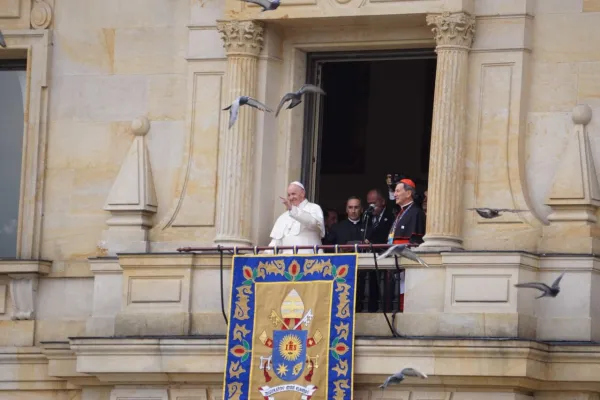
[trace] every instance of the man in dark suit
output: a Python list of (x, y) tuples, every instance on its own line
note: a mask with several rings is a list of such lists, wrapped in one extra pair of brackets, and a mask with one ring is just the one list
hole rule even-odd
[[(331, 240), (331, 232), (332, 228), (338, 221), (338, 214), (336, 210), (331, 208), (323, 208), (324, 212), (325, 222), (325, 227), (326, 233), (324, 238), (322, 238), (322, 245), (329, 245), (333, 244)], [(329, 250), (325, 252), (330, 252)]]
[(367, 230), (365, 243), (382, 244), (387, 243), (389, 232), (394, 221), (394, 215), (392, 207), (386, 200), (381, 190), (377, 189), (371, 189), (367, 195), (367, 203), (374, 206), (373, 210), (368, 217)]
[[(367, 218), (366, 224), (367, 228), (364, 242), (368, 244), (385, 244), (390, 230), (394, 220), (393, 207), (393, 203), (389, 204), (381, 190), (377, 189), (372, 189), (367, 194), (367, 203), (374, 206), (369, 213), (365, 213), (364, 218)], [(377, 275), (375, 270), (360, 270), (358, 274), (358, 283), (357, 288), (358, 294), (359, 310), (364, 310), (370, 312), (377, 312), (379, 309), (379, 290), (377, 286)], [(365, 301), (366, 294), (365, 289), (368, 285), (368, 300)], [(374, 250), (381, 253), (384, 250)]]

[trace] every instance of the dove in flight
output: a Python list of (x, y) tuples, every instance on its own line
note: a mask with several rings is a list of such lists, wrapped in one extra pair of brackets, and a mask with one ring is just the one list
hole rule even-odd
[(560, 290), (559, 284), (565, 273), (566, 272), (562, 272), (556, 280), (552, 284), (550, 287), (544, 283), (536, 282), (532, 282), (517, 284), (513, 285), (518, 288), (531, 288), (540, 290), (543, 293), (535, 298), (538, 299), (544, 297), (555, 297), (559, 294)]
[(429, 267), (429, 265), (412, 251), (407, 245), (403, 244), (398, 244), (391, 247), (383, 253), (376, 258), (380, 260), (388, 257), (397, 255), (397, 256), (406, 258), (416, 262), (426, 267)]
[(7, 46), (5, 41), (4, 36), (0, 30), (0, 45), (1, 47), (6, 48)]
[(280, 111), (283, 106), (287, 101), (291, 101), (287, 108), (287, 109), (291, 109), (295, 107), (302, 102), (302, 96), (307, 93), (315, 93), (319, 94), (326, 95), (325, 91), (319, 87), (311, 84), (304, 84), (298, 91), (294, 92), (286, 93), (282, 98), (278, 106), (275, 116), (277, 117)]
[(414, 377), (418, 377), (424, 379), (428, 378), (427, 375), (413, 368), (404, 368), (404, 369), (388, 377), (383, 384), (379, 386), (382, 390), (386, 388), (389, 384), (396, 384), (400, 383), (408, 376)]
[(473, 210), (477, 212), (481, 217), (488, 219), (490, 219), (498, 217), (504, 212), (513, 212), (513, 213), (529, 211), (527, 210), (504, 209), (482, 208), (469, 208), (466, 210)]
[(222, 110), (230, 110), (229, 129), (233, 126), (237, 118), (240, 107), (244, 105), (248, 105), (262, 111), (272, 112), (273, 110), (268, 107), (264, 104), (250, 97), (246, 96), (240, 96), (235, 99), (231, 105)]
[(261, 13), (268, 10), (271, 11), (277, 9), (280, 5), (280, 0), (241, 0), (250, 3), (256, 4), (262, 7)]

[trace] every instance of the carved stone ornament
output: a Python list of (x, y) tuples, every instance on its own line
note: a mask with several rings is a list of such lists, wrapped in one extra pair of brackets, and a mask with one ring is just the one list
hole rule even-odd
[(264, 27), (263, 23), (255, 21), (227, 21), (217, 23), (217, 29), (221, 34), (223, 45), (228, 54), (247, 54), (257, 56), (262, 49), (264, 40)]
[(33, 29), (45, 29), (49, 27), (52, 21), (52, 9), (50, 5), (44, 0), (34, 0), (31, 11), (30, 18), (30, 23)]
[(35, 304), (35, 300), (38, 284), (38, 276), (35, 274), (16, 274), (14, 275), (8, 275), (12, 278), (10, 282), (10, 292), (13, 309), (12, 320), (29, 320), (34, 319)]
[(443, 47), (456, 47), (468, 49), (472, 46), (475, 33), (475, 18), (469, 14), (463, 13), (453, 13), (445, 12), (440, 14), (426, 16), (427, 25), (434, 25), (432, 32), (434, 33), (438, 48)]

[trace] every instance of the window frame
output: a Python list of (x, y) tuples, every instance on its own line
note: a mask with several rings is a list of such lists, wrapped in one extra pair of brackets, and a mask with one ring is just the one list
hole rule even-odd
[(4, 59), (26, 59), (26, 96), (24, 114), (23, 146), (20, 193), (17, 232), (17, 241), (16, 258), (26, 260), (39, 260), (41, 251), (41, 236), (43, 212), (44, 177), (46, 162), (47, 132), (48, 124), (48, 73), (50, 46), (52, 46), (50, 29), (43, 30), (3, 30), (3, 34), (7, 43), (7, 48), (0, 48), (0, 57)]
[[(306, 52), (306, 82), (321, 86), (321, 72), (323, 64), (336, 62), (373, 61), (419, 59), (438, 59), (435, 50), (435, 46), (423, 46), (423, 47), (392, 50), (337, 51), (325, 52)], [(308, 189), (307, 193), (308, 200), (314, 202), (318, 197), (318, 174), (321, 162), (321, 133), (323, 102), (320, 96), (307, 96), (304, 100), (306, 104), (304, 111), (304, 122), (301, 164), (301, 180)], [(429, 154), (429, 146), (420, 150), (422, 154), (425, 150)]]

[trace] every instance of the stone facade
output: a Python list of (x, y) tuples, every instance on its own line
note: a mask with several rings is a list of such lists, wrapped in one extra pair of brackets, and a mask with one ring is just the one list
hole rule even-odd
[[(27, 86), (17, 259), (0, 259), (0, 399), (162, 400), (221, 399), (225, 323), (221, 314), (219, 256), (176, 253), (181, 246), (266, 245), (273, 221), (281, 211), (276, 200), (289, 181), (300, 178), (304, 116), (302, 105), (278, 118), (244, 108), (231, 131), (223, 108), (238, 95), (247, 94), (277, 105), (281, 94), (305, 82), (307, 52), (435, 47), (438, 59), (432, 128), (427, 236), (419, 249), (430, 268), (406, 261), (405, 313), (398, 315), (394, 324), (407, 338), (391, 339), (382, 315), (360, 314), (357, 323), (355, 399), (470, 400), (600, 399), (600, 309), (594, 293), (600, 293), (600, 183), (600, 46), (600, 0), (286, 0), (276, 11), (260, 13), (258, 7), (236, 0), (0, 0), (0, 28), (7, 42), (0, 58), (28, 58)], [(513, 284), (534, 279), (549, 282), (565, 269), (560, 298), (535, 300), (530, 292), (516, 291)], [(409, 363), (431, 376), (427, 381), (409, 381), (382, 394), (376, 386), (388, 375)], [(479, 206), (525, 209), (529, 211), (484, 221), (464, 209)], [(360, 267), (372, 267), (372, 258), (360, 256)], [(381, 268), (394, 268), (389, 260)]]

